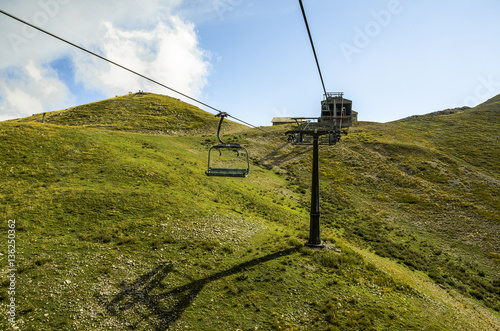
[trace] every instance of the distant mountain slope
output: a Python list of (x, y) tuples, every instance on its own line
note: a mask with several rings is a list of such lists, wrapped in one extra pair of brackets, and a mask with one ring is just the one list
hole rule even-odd
[[(362, 201), (369, 199), (374, 206), (381, 211), (389, 211), (394, 216), (404, 210), (411, 223), (429, 231), (433, 231), (452, 240), (456, 238), (495, 254), (500, 253), (500, 176), (500, 103), (487, 103), (471, 109), (463, 109), (447, 114), (430, 114), (384, 124), (359, 122), (339, 147), (340, 151), (325, 159), (325, 168), (332, 172), (331, 177), (347, 187), (351, 187), (353, 196), (359, 196), (359, 191), (365, 191)], [(354, 188), (351, 183), (357, 183)]]
[(447, 115), (428, 115), (413, 117), (409, 119), (400, 121), (401, 125), (401, 129), (407, 131), (409, 136), (413, 136), (416, 142), (420, 141), (426, 142), (428, 147), (442, 150), (462, 159), (470, 164), (479, 166), (490, 173), (500, 173), (500, 159), (497, 151), (500, 149), (500, 141), (498, 133), (500, 129), (500, 98), (496, 97), (472, 109), (452, 110)]
[[(75, 107), (64, 110), (51, 112), (44, 114), (39, 114), (20, 120), (21, 122), (30, 121), (35, 121), (61, 125), (96, 127), (116, 130), (166, 134), (199, 133), (213, 132), (217, 127), (218, 119), (211, 114), (191, 105), (171, 97), (149, 93), (139, 92)], [(243, 127), (227, 121), (224, 129), (242, 129)]]
[(479, 105), (479, 107), (482, 107), (490, 104), (494, 104), (496, 103), (498, 107), (498, 103), (500, 103), (500, 95), (498, 95), (490, 99), (483, 103), (484, 104)]

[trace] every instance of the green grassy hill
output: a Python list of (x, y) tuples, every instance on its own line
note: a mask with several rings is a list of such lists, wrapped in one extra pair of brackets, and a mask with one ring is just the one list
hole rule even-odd
[[(134, 132), (157, 134), (189, 135), (213, 132), (217, 128), (218, 120), (212, 115), (202, 111), (198, 108), (171, 97), (143, 92), (139, 92), (102, 101), (44, 114), (36, 114), (18, 122), (42, 122), (50, 124), (77, 126)], [(225, 128), (240, 129), (244, 128), (234, 123), (228, 123)]]
[[(500, 96), (475, 108), (445, 111), (384, 124), (358, 122), (338, 145), (320, 148), (322, 239), (328, 243), (325, 250), (311, 250), (303, 246), (308, 236), (311, 148), (289, 145), (283, 140), (287, 127), (268, 127), (268, 133), (227, 122), (224, 139), (244, 145), (252, 158), (249, 178), (214, 178), (205, 176), (208, 148), (216, 142), (217, 118), (177, 99), (151, 94), (132, 94), (65, 110), (0, 123), (0, 205), (2, 246), (0, 308), (4, 317), (10, 299), (7, 257), (8, 220), (16, 219), (16, 325), (21, 330), (165, 330), (500, 330), (500, 173), (499, 168)], [(12, 329), (7, 319), (0, 319), (1, 329)]]

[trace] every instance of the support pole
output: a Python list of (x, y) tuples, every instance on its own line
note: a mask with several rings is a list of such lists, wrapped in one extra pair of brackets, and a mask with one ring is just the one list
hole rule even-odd
[(307, 241), (306, 246), (314, 248), (323, 248), (324, 246), (320, 238), (320, 205), (319, 198), (320, 194), (319, 185), (319, 141), (319, 134), (316, 132), (314, 132), (313, 137), (313, 159), (312, 174), (311, 197), (310, 224), (310, 233), (308, 243)]

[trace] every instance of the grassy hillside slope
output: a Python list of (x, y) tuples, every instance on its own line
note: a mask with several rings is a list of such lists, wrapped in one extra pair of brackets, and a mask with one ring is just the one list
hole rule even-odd
[[(204, 174), (208, 149), (215, 141), (217, 118), (175, 99), (149, 94), (116, 98), (45, 115), (36, 115), (26, 119), (0, 123), (0, 194), (1, 236), (7, 239), (8, 219), (16, 219), (16, 325), (22, 330), (100, 330), (119, 329), (268, 330), (280, 329), (299, 330), (500, 330), (499, 169), (499, 103), (495, 100), (473, 109), (417, 117), (391, 123), (358, 123), (338, 146), (320, 148), (322, 238), (328, 242), (327, 249), (315, 251), (302, 247), (308, 235), (311, 152), (308, 147), (290, 146), (282, 140), (286, 127), (267, 128), (269, 134), (228, 123), (225, 138), (247, 147), (253, 160), (249, 178), (208, 178)], [(7, 246), (0, 247), (2, 275), (0, 298), (2, 314), (8, 310)], [(6, 319), (0, 319), (2, 330), (12, 327)]]
[[(19, 122), (41, 122), (52, 124), (89, 127), (134, 132), (183, 135), (212, 132), (217, 129), (218, 119), (212, 115), (202, 111), (198, 108), (171, 97), (151, 93), (140, 92), (75, 107), (64, 110), (51, 112), (44, 114), (36, 114), (30, 117), (19, 120)], [(243, 127), (234, 123), (228, 122), (224, 129), (242, 129)]]

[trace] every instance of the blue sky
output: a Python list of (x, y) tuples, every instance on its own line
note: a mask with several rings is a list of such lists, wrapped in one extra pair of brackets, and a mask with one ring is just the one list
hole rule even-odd
[[(95, 1), (78, 2), (74, 0), (0, 0), (1, 9), (38, 25), (77, 44), (88, 48), (221, 110), (255, 125), (269, 125), (274, 116), (318, 116), (323, 92), (297, 0), (205, 0)], [(447, 108), (476, 105), (500, 93), (500, 27), (497, 16), (500, 11), (500, 2), (491, 0), (462, 1), (440, 0), (361, 0), (355, 1), (303, 0), (327, 90), (344, 92), (346, 98), (352, 99), (361, 120), (385, 122)], [(56, 110), (141, 90), (172, 95), (169, 91), (143, 80), (47, 36), (31, 31), (4, 15), (0, 15), (0, 120), (28, 116), (35, 112)]]

